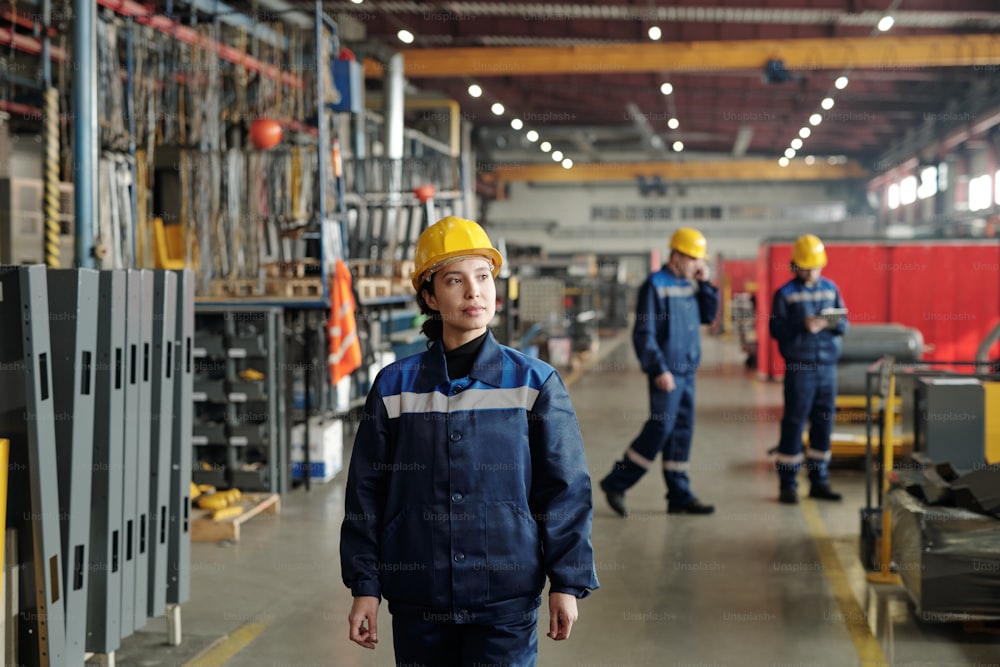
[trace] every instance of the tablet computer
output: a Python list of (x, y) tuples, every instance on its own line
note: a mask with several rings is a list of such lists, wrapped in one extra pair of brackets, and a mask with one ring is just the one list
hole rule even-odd
[(825, 308), (820, 311), (819, 316), (825, 318), (827, 321), (827, 325), (831, 327), (836, 325), (847, 317), (847, 308)]

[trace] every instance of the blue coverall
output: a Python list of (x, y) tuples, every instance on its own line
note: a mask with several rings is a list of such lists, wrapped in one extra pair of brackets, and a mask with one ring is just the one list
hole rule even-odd
[(796, 276), (775, 292), (769, 326), (771, 335), (777, 342), (785, 363), (784, 386), (784, 408), (776, 466), (778, 471), (780, 488), (796, 490), (797, 476), (803, 462), (802, 437), (805, 419), (810, 422), (807, 470), (811, 484), (827, 485), (829, 481), (830, 441), (834, 422), (836, 393), (836, 365), (841, 349), (841, 338), (847, 327), (846, 317), (833, 327), (812, 334), (805, 327), (805, 318), (819, 314), (824, 308), (845, 308), (837, 284), (821, 276), (810, 286)]
[(500, 345), (489, 332), (468, 377), (450, 380), (443, 347), (438, 340), (425, 352), (392, 363), (379, 373), (367, 398), (351, 458), (346, 493), (346, 511), (341, 534), (342, 578), (355, 596), (386, 597), (393, 620), (396, 660), (401, 664), (467, 667), (475, 664), (536, 665), (538, 608), (546, 577), (552, 592), (569, 593), (581, 599), (598, 587), (591, 542), (592, 492), (578, 421), (563, 382), (552, 366)]
[[(718, 290), (707, 281), (692, 282), (674, 273), (665, 265), (646, 279), (639, 289), (635, 324), (633, 330), (633, 344), (641, 367), (648, 377), (650, 415), (641, 431), (608, 476), (602, 482), (606, 489), (623, 493), (637, 482), (650, 467), (658, 454), (663, 452), (663, 473), (668, 491), (667, 498), (670, 507), (683, 508), (696, 500), (687, 474), (694, 422), (695, 374), (701, 358), (700, 325), (712, 323), (718, 309)], [(655, 387), (655, 378), (667, 371), (672, 373), (677, 388), (669, 392), (663, 391)]]

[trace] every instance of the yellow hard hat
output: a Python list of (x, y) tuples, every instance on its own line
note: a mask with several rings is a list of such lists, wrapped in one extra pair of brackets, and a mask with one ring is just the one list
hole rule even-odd
[(707, 244), (705, 236), (700, 232), (692, 228), (680, 228), (673, 235), (670, 242), (670, 248), (684, 254), (697, 259), (702, 259), (706, 257), (707, 253)]
[(415, 269), (411, 276), (411, 282), (415, 290), (419, 292), (420, 286), (440, 265), (448, 260), (468, 256), (481, 256), (491, 260), (493, 276), (496, 277), (502, 265), (501, 255), (493, 246), (486, 232), (476, 222), (452, 216), (448, 216), (436, 222), (421, 233), (417, 241), (414, 260)]
[(827, 257), (823, 242), (816, 236), (812, 234), (806, 234), (801, 236), (795, 241), (792, 252), (792, 263), (799, 268), (808, 270), (826, 267), (827, 261)]

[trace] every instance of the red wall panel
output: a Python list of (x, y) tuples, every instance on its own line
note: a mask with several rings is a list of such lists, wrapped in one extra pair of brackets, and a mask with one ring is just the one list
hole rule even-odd
[[(826, 242), (829, 264), (822, 274), (838, 284), (853, 323), (895, 322), (920, 330), (927, 345), (934, 347), (923, 357), (928, 360), (973, 360), (979, 344), (1000, 320), (1000, 245), (996, 241), (862, 242), (833, 242)], [(763, 243), (758, 254), (758, 370), (767, 377), (781, 377), (784, 364), (767, 329), (773, 292), (791, 277), (789, 269), (791, 241)], [(991, 358), (1000, 357), (999, 344), (992, 348)]]
[(757, 259), (742, 259), (720, 258), (719, 263), (719, 268), (720, 278), (729, 277), (732, 293), (734, 294), (748, 291), (746, 285), (749, 282), (754, 283), (757, 279)]

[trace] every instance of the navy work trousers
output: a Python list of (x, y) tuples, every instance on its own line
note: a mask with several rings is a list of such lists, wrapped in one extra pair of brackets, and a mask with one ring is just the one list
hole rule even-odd
[(535, 667), (537, 663), (538, 640), (537, 635), (538, 609), (487, 626), (473, 623), (461, 624), (413, 615), (393, 615), (393, 640), (397, 667), (479, 667), (487, 665), (501, 665), (505, 667)]
[(784, 379), (784, 414), (782, 420), (777, 464), (780, 486), (784, 489), (797, 489), (796, 477), (803, 460), (802, 436), (805, 421), (809, 419), (809, 450), (807, 460), (807, 469), (810, 482), (814, 484), (829, 484), (828, 469), (830, 457), (831, 437), (834, 422), (836, 389), (836, 366), (831, 364), (787, 364)]
[(603, 482), (605, 487), (615, 491), (624, 492), (638, 481), (661, 452), (663, 456), (663, 472), (668, 491), (669, 506), (684, 507), (695, 500), (687, 473), (688, 463), (693, 435), (694, 417), (695, 377), (693, 373), (688, 375), (674, 374), (675, 389), (669, 393), (656, 388), (653, 377), (648, 378), (649, 386), (650, 416), (620, 462), (616, 463), (612, 471)]

